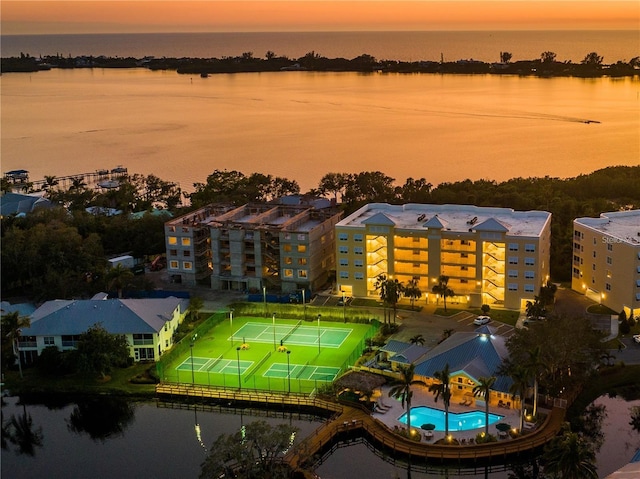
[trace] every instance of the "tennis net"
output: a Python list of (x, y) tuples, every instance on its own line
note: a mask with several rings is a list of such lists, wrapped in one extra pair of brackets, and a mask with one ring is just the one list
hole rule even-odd
[(287, 339), (301, 326), (302, 322), (302, 320), (299, 320), (290, 331), (281, 339), (282, 343), (286, 342)]

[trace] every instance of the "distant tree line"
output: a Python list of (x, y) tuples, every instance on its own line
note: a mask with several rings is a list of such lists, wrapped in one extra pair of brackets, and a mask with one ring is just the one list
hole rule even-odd
[(401, 61), (385, 59), (379, 60), (366, 53), (351, 59), (341, 58), (328, 58), (312, 50), (299, 58), (280, 56), (269, 49), (262, 59), (249, 50), (238, 56), (225, 56), (221, 58), (160, 58), (148, 57), (141, 59), (130, 57), (87, 56), (65, 57), (58, 54), (36, 58), (24, 53), (17, 57), (1, 58), (2, 72), (22, 72), (56, 68), (130, 68), (143, 67), (155, 70), (175, 70), (179, 73), (188, 74), (239, 73), (291, 70), (371, 72), (416, 73), (511, 74), (549, 76), (579, 76), (590, 77), (606, 75), (613, 76), (631, 76), (640, 74), (640, 55), (627, 62), (619, 61), (606, 65), (603, 57), (594, 52), (587, 53), (582, 61), (578, 63), (557, 61), (555, 52), (549, 51), (542, 52), (539, 59), (512, 61), (513, 53), (506, 51), (500, 52), (500, 63), (495, 63), (461, 59), (454, 61)]
[[(1, 219), (1, 256), (3, 272), (0, 278), (3, 298), (13, 291), (30, 293), (39, 299), (65, 298), (90, 295), (122, 283), (107, 276), (107, 256), (131, 251), (137, 258), (165, 253), (164, 228), (166, 217), (150, 214), (135, 218), (126, 213), (147, 211), (156, 203), (175, 214), (183, 214), (212, 202), (223, 202), (235, 205), (272, 200), (284, 195), (301, 193), (297, 181), (256, 173), (245, 175), (241, 172), (216, 170), (202, 183), (196, 183), (194, 192), (182, 195), (190, 200), (190, 206), (181, 205), (176, 187), (169, 188), (171, 199), (150, 195), (146, 186), (150, 178), (124, 181), (122, 188), (97, 194), (80, 184), (63, 191), (51, 186), (46, 193), (59, 207), (35, 212), (23, 217), (6, 216)], [(552, 213), (551, 276), (556, 281), (569, 280), (571, 272), (573, 220), (578, 217), (597, 217), (601, 212), (640, 208), (640, 166), (617, 166), (566, 179), (552, 178), (516, 178), (501, 182), (487, 180), (447, 182), (434, 186), (424, 178), (407, 178), (403, 184), (397, 184), (395, 179), (379, 171), (368, 171), (356, 173), (326, 173), (317, 186), (306, 193), (334, 200), (347, 215), (370, 202), (405, 203), (457, 204), (511, 208), (515, 210), (544, 210)], [(84, 209), (93, 205), (102, 205), (121, 209), (124, 213), (116, 216), (94, 215)], [(126, 279), (126, 288), (145, 287), (143, 278)], [(154, 177), (152, 184), (164, 183)]]

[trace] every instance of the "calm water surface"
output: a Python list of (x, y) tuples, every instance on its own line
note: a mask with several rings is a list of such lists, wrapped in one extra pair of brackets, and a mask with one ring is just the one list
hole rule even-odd
[[(259, 418), (245, 413), (239, 414), (158, 408), (152, 403), (132, 403), (132, 415), (120, 404), (111, 403), (80, 408), (82, 420), (78, 419), (77, 404), (41, 405), (29, 404), (24, 407), (12, 396), (2, 408), (3, 422), (27, 412), (32, 418), (34, 430), (41, 429), (43, 447), (36, 447), (34, 456), (16, 454), (14, 445), (2, 451), (2, 477), (17, 479), (43, 477), (88, 478), (97, 479), (149, 477), (173, 479), (177, 477), (196, 478), (208, 447), (213, 443), (220, 433), (235, 433), (241, 426)], [(605, 404), (608, 415), (603, 425), (606, 441), (597, 457), (599, 477), (603, 477), (627, 464), (640, 444), (640, 435), (629, 427), (629, 407), (640, 405), (640, 401), (626, 402), (619, 398), (604, 397), (595, 402)], [(338, 479), (358, 477), (367, 477), (379, 479), (408, 477), (406, 465), (390, 463), (372, 452), (365, 444), (360, 443), (335, 450), (316, 470), (322, 479)], [(300, 429), (299, 439), (310, 433), (321, 423), (285, 416), (278, 418), (262, 418), (273, 424), (290, 421)], [(493, 479), (507, 479), (507, 471), (490, 472), (467, 470), (463, 473), (451, 470), (446, 477), (487, 477)], [(411, 479), (431, 479), (435, 477), (445, 477), (443, 472), (430, 473), (411, 471)], [(201, 443), (195, 433), (195, 423), (200, 426)], [(104, 419), (109, 414), (111, 421)]]
[(433, 184), (470, 178), (503, 180), (520, 176), (572, 176), (612, 165), (632, 165), (640, 163), (640, 79), (525, 78), (521, 77), (286, 72), (251, 74), (215, 75), (208, 78), (142, 69), (98, 70), (55, 70), (30, 74), (7, 74), (0, 77), (2, 96), (2, 169), (29, 169), (33, 180), (48, 175), (61, 176), (126, 165), (130, 172), (154, 174), (192, 191), (193, 182), (203, 182), (214, 169), (236, 169), (248, 174), (256, 171), (297, 180), (303, 191), (316, 187), (324, 173), (381, 170), (401, 184), (409, 177), (424, 177)]

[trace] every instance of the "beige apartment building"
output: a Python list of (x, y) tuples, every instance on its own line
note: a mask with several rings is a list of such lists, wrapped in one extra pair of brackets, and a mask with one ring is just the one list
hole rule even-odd
[(599, 218), (578, 218), (574, 220), (572, 278), (572, 289), (581, 293), (617, 312), (624, 311), (628, 315), (640, 316), (640, 210), (623, 211), (602, 213)]
[(550, 239), (551, 214), (543, 211), (515, 211), (511, 209), (455, 205), (408, 204), (403, 205), (369, 204), (337, 223), (336, 231), (337, 285), (344, 294), (360, 297), (380, 297), (374, 285), (379, 275), (384, 274), (405, 284), (415, 278), (422, 293), (422, 301), (437, 303), (443, 300), (431, 290), (441, 274), (450, 277), (448, 285), (456, 295), (447, 299), (448, 303), (458, 303), (474, 307), (484, 304), (511, 309), (523, 309), (528, 301), (532, 300), (549, 277)]
[(278, 202), (249, 204), (237, 207), (226, 205), (210, 205), (169, 221), (165, 225), (168, 272), (174, 280), (187, 284), (206, 283), (216, 290), (259, 291), (263, 290), (289, 292), (301, 289), (317, 289), (327, 281), (329, 271), (335, 270), (335, 250), (334, 227), (343, 214), (328, 200), (295, 196), (281, 198)]

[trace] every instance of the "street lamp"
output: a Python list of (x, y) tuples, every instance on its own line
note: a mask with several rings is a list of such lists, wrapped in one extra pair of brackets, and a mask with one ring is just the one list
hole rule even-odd
[(320, 322), (321, 314), (318, 314), (317, 316), (318, 328), (317, 326), (318, 334), (318, 351), (320, 354), (320, 347), (321, 349), (320, 342)]
[(196, 383), (195, 382), (194, 370), (193, 355), (193, 349), (197, 336), (197, 332), (192, 338), (190, 343), (191, 359), (191, 364), (192, 380), (192, 384)]
[(263, 297), (264, 313), (265, 319), (267, 315), (266, 297), (266, 286), (263, 286)]
[(273, 334), (273, 338), (274, 352), (276, 349), (276, 332), (275, 321), (276, 313), (273, 313), (272, 316), (272, 322)]
[(233, 314), (234, 310), (232, 309), (230, 309), (229, 314), (230, 312), (230, 317), (231, 335), (231, 341), (233, 347), (234, 336), (233, 325)]
[(288, 393), (292, 392), (291, 391), (290, 374), (290, 360), (289, 356), (291, 352), (290, 350), (287, 350), (287, 369), (288, 389)]
[(241, 388), (241, 378), (240, 361), (239, 356), (241, 348), (239, 345), (236, 349), (237, 353), (237, 361), (238, 377), (238, 381), (239, 391)]

